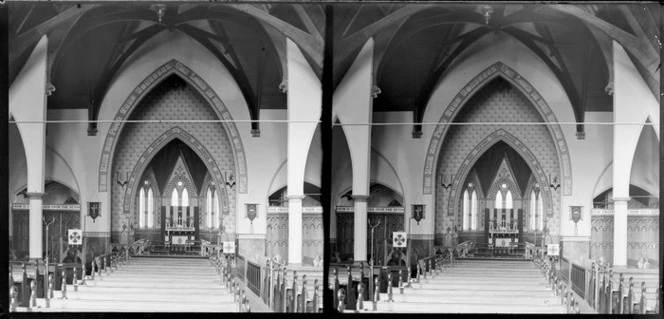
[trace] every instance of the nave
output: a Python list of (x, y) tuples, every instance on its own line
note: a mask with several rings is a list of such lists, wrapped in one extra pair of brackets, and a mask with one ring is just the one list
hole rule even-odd
[(12, 299), (12, 311), (27, 312), (179, 312), (185, 304), (189, 312), (231, 312), (246, 311), (246, 300), (242, 308), (232, 286), (233, 279), (225, 275), (226, 271), (215, 271), (215, 266), (212, 261), (204, 258), (170, 257), (166, 258), (133, 257), (129, 259), (114, 260), (106, 267), (104, 263), (82, 281), (80, 269), (76, 269), (77, 279), (73, 279), (73, 271), (71, 272), (65, 288), (54, 292), (55, 286), (51, 281), (48, 291), (49, 298), (37, 298), (36, 284), (33, 288), (35, 296), (25, 305), (18, 295), (21, 288), (16, 290), (16, 294)]

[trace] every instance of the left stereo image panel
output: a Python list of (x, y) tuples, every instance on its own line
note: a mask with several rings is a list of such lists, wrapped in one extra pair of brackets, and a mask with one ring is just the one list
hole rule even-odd
[(11, 312), (296, 312), (319, 313), (323, 308), (324, 219), (321, 198), (322, 143), (321, 139), (322, 85), (325, 13), (322, 5), (310, 4), (135, 2), (22, 3), (12, 1), (8, 6), (9, 157), (9, 283)]

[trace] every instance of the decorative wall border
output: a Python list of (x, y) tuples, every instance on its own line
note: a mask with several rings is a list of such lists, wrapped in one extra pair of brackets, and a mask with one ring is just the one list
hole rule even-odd
[(248, 190), (248, 176), (245, 152), (238, 130), (232, 120), (232, 116), (221, 99), (212, 88), (199, 76), (189, 68), (177, 60), (173, 59), (155, 70), (147, 77), (131, 92), (114, 118), (115, 122), (111, 124), (103, 145), (99, 168), (99, 192), (108, 192), (109, 173), (112, 163), (113, 154), (125, 121), (146, 94), (154, 88), (162, 80), (174, 73), (180, 76), (195, 88), (212, 107), (219, 118), (229, 122), (222, 123), (231, 142), (235, 153), (238, 189), (239, 193), (246, 194)]
[[(217, 185), (226, 185), (220, 170), (209, 151), (193, 136), (178, 126), (167, 131), (155, 140), (143, 153), (134, 167), (130, 176), (127, 187), (125, 188), (123, 214), (129, 214), (131, 206), (132, 208), (136, 197), (137, 187), (137, 183), (140, 183), (140, 177), (154, 156), (168, 143), (177, 138), (190, 147), (208, 167), (208, 170), (211, 174), (213, 179)], [(228, 211), (228, 207), (223, 207), (223, 210)], [(228, 205), (228, 202), (223, 202), (222, 205)], [(170, 197), (170, 194), (162, 197)]]
[[(562, 173), (562, 183), (563, 195), (572, 196), (572, 187), (571, 164), (569, 149), (559, 124), (555, 124), (557, 120), (551, 109), (539, 93), (528, 81), (515, 71), (501, 62), (497, 62), (484, 70), (461, 89), (447, 107), (440, 119), (439, 123), (443, 124), (451, 122), (462, 107), (478, 90), (495, 77), (500, 76), (511, 83), (526, 96), (539, 112), (543, 119), (549, 123), (548, 127), (557, 149)], [(445, 136), (451, 126), (445, 125), (437, 125), (434, 131), (426, 154), (423, 175), (423, 194), (432, 194), (434, 180), (433, 176), (435, 168), (435, 163), (439, 153)]]
[[(396, 213), (401, 214), (405, 213), (405, 209), (404, 207), (400, 207), (394, 206), (396, 207), (368, 207), (367, 210), (368, 213)], [(336, 212), (339, 213), (354, 213), (354, 206), (336, 206)]]
[(410, 239), (417, 240), (433, 240), (435, 239), (435, 235), (433, 234), (408, 234), (408, 238)]
[(267, 239), (267, 234), (253, 233), (237, 233), (236, 236), (236, 238), (240, 240), (243, 239)]
[[(288, 211), (288, 207), (269, 206), (267, 209), (267, 213), (272, 214), (286, 214), (290, 211)], [(302, 207), (302, 213), (305, 214), (322, 214), (323, 210), (321, 206), (316, 206), (314, 207)]]
[(107, 238), (111, 237), (111, 232), (83, 232), (83, 236), (85, 237), (92, 238), (90, 237), (101, 238)]
[[(79, 204), (71, 204), (67, 205), (42, 205), (42, 210), (47, 211), (75, 211), (79, 212), (81, 208)], [(29, 204), (19, 204), (16, 203), (12, 204), (12, 210), (21, 211), (25, 211), (29, 210)]]
[[(538, 160), (528, 148), (514, 136), (501, 128), (491, 134), (483, 140), (477, 144), (462, 163), (453, 180), (453, 187), (449, 194), (448, 207), (448, 216), (454, 211), (453, 208), (457, 206), (460, 199), (456, 194), (460, 193), (464, 186), (461, 182), (466, 178), (469, 172), (479, 158), (492, 146), (499, 141), (503, 141), (515, 150), (526, 162), (535, 176), (540, 185), (547, 185), (542, 181), (546, 181), (546, 174)], [(552, 208), (547, 215), (552, 217), (553, 207), (553, 199), (551, 191), (548, 187), (541, 187), (544, 193), (542, 197), (549, 202), (545, 205)]]

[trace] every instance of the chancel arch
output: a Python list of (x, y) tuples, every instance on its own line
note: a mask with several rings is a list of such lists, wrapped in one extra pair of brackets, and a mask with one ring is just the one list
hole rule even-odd
[(198, 93), (200, 97), (204, 99), (214, 113), (214, 119), (225, 119), (221, 124), (227, 136), (232, 139), (232, 150), (234, 161), (238, 163), (237, 178), (238, 189), (240, 193), (246, 193), (248, 185), (245, 152), (240, 136), (231, 114), (221, 99), (208, 83), (192, 70), (181, 62), (173, 59), (155, 70), (138, 84), (136, 88), (132, 91), (114, 117), (115, 121), (110, 127), (105, 140), (99, 168), (99, 191), (106, 191), (108, 185), (113, 183), (110, 169), (113, 165), (112, 160), (115, 156), (116, 149), (125, 125), (124, 120), (128, 119), (135, 109), (149, 93), (167, 79), (171, 78), (175, 75)]
[[(237, 172), (236, 157), (233, 151), (234, 147), (222, 124), (216, 121), (218, 117), (210, 103), (187, 81), (177, 74), (172, 74), (153, 87), (127, 119), (142, 122), (126, 124), (117, 142), (113, 163), (114, 181), (111, 194), (113, 210), (112, 223), (112, 242), (125, 237), (116, 237), (130, 230), (128, 238), (132, 237), (132, 225), (127, 225), (127, 216), (137, 226), (139, 221), (135, 210), (140, 184), (145, 181), (140, 179), (149, 166), (155, 174), (155, 182), (162, 196), (162, 200), (156, 202), (162, 203), (167, 198), (169, 206), (173, 188), (169, 188), (173, 167), (180, 161), (183, 168), (182, 174), (187, 176), (180, 181), (185, 185), (191, 203), (198, 210), (200, 192), (205, 177), (208, 173), (216, 185), (225, 185)], [(222, 202), (224, 213), (233, 210), (236, 204), (235, 198), (238, 187), (225, 187), (224, 191), (232, 192), (223, 198), (233, 198)], [(163, 212), (156, 208), (154, 221), (156, 226), (148, 236), (156, 238), (165, 221), (161, 220)], [(224, 222), (227, 233), (235, 233), (235, 216), (228, 215)], [(185, 108), (189, 112), (187, 118), (201, 122), (181, 122), (177, 121)], [(154, 120), (164, 120), (160, 124)], [(190, 218), (195, 216), (190, 211)], [(187, 101), (185, 105), (179, 101)]]
[[(495, 82), (496, 78), (502, 79), (521, 92), (522, 96), (528, 100), (530, 105), (538, 115), (536, 120), (549, 123), (545, 128), (549, 133), (549, 137), (555, 140), (553, 146), (556, 152), (557, 162), (562, 163), (560, 173), (556, 173), (562, 181), (563, 195), (572, 195), (572, 187), (571, 164), (569, 150), (560, 125), (556, 124), (557, 120), (552, 110), (537, 89), (515, 70), (503, 63), (497, 62), (480, 73), (458, 92), (454, 99), (446, 108), (438, 123), (458, 122), (458, 115), (468, 102), (489, 83)], [(435, 161), (439, 158), (441, 149), (451, 126), (445, 125), (437, 125), (430, 141), (425, 162), (423, 180), (423, 194), (430, 194), (435, 187), (434, 169)], [(459, 183), (460, 179), (453, 182)]]
[[(560, 175), (561, 168), (554, 139), (546, 125), (516, 125), (508, 126), (488, 123), (484, 125), (454, 125), (449, 128), (442, 145), (446, 149), (437, 160), (436, 211), (436, 245), (443, 244), (448, 229), (462, 229), (460, 218), (465, 182), (472, 169), (477, 169), (486, 202), (485, 209), (494, 208), (496, 191), (489, 188), (503, 185), (495, 182), (502, 165), (506, 167), (506, 185), (512, 187), (510, 191), (517, 210), (522, 208), (520, 200), (525, 197), (525, 190), (531, 173), (539, 185), (549, 185), (552, 176)], [(498, 123), (513, 122), (543, 122), (541, 114), (523, 94), (523, 92), (501, 76), (495, 78), (475, 93), (457, 113), (454, 122), (459, 123), (494, 122)], [(560, 205), (561, 194), (548, 187), (543, 187), (543, 203), (552, 236), (557, 236), (559, 221), (556, 214)], [(484, 215), (485, 225), (490, 217)], [(461, 243), (465, 239), (461, 235), (458, 239)], [(486, 237), (488, 234), (473, 234), (479, 236)]]

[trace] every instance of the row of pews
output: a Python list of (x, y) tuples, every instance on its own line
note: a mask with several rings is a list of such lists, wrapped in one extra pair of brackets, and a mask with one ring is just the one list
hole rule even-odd
[(237, 311), (240, 312), (251, 313), (251, 306), (244, 289), (241, 288), (241, 284), (238, 282), (233, 270), (231, 263), (232, 258), (228, 255), (222, 254), (221, 253), (216, 255), (212, 254), (209, 260), (215, 267), (217, 273), (220, 277), (221, 281), (221, 285), (225, 285), (225, 287), (233, 297), (233, 301), (237, 306)]
[(567, 314), (580, 314), (581, 312), (580, 308), (581, 306), (577, 296), (573, 292), (569, 282), (566, 282), (560, 278), (559, 274), (555, 268), (555, 263), (551, 263), (548, 258), (544, 258), (540, 255), (533, 255), (532, 261), (537, 268), (539, 268), (546, 279), (548, 285), (555, 294), (555, 295), (560, 297), (561, 305), (565, 306), (565, 310)]
[(237, 277), (244, 282), (245, 287), (254, 293), (271, 312), (300, 313), (321, 313), (323, 309), (322, 295), (320, 285), (322, 281), (322, 268), (302, 266), (289, 269), (284, 265), (269, 258), (263, 266), (247, 260), (241, 256), (237, 256)]
[(589, 295), (589, 302), (598, 313), (607, 314), (644, 314), (659, 313), (661, 289), (659, 285), (659, 278), (658, 273), (636, 270), (622, 269), (618, 276), (614, 276), (614, 269), (607, 265), (602, 265), (598, 262), (593, 262), (591, 267), (589, 285), (591, 287)]
[[(556, 271), (556, 262), (551, 262), (548, 258), (535, 254), (532, 259), (535, 265), (541, 269), (549, 284), (567, 307), (569, 313), (580, 313), (580, 306), (586, 305), (590, 312), (605, 314), (648, 314), (659, 313), (661, 288), (659, 286), (658, 274), (654, 272), (622, 269), (625, 273), (620, 272), (618, 276), (614, 276), (614, 270), (607, 265), (602, 265), (598, 262), (593, 262), (590, 269), (582, 269), (580, 282), (574, 283), (575, 278), (569, 278), (572, 276), (564, 276), (564, 271)], [(626, 272), (630, 275), (626, 282)], [(642, 283), (637, 285), (638, 279)], [(577, 288), (575, 293), (573, 288)]]
[(448, 251), (443, 254), (420, 259), (414, 268), (403, 266), (391, 266), (371, 267), (364, 264), (354, 265), (331, 265), (330, 268), (333, 273), (328, 284), (333, 296), (333, 304), (338, 312), (379, 311), (379, 302), (394, 302), (395, 294), (403, 295), (415, 284), (440, 275), (450, 268), (458, 267), (459, 261), (452, 252)]
[[(78, 291), (79, 285), (85, 285), (86, 280), (94, 281), (96, 277), (100, 279), (105, 274), (112, 272), (129, 263), (131, 257), (126, 249), (111, 253), (98, 256), (84, 266), (78, 263), (66, 263), (48, 264), (42, 259), (38, 259), (19, 261), (10, 261), (9, 268), (9, 281), (10, 311), (15, 312), (47, 311), (52, 307), (54, 302), (67, 299), (67, 285), (73, 285), (73, 291)], [(54, 291), (59, 291), (57, 299)], [(90, 269), (89, 276), (85, 269)]]

